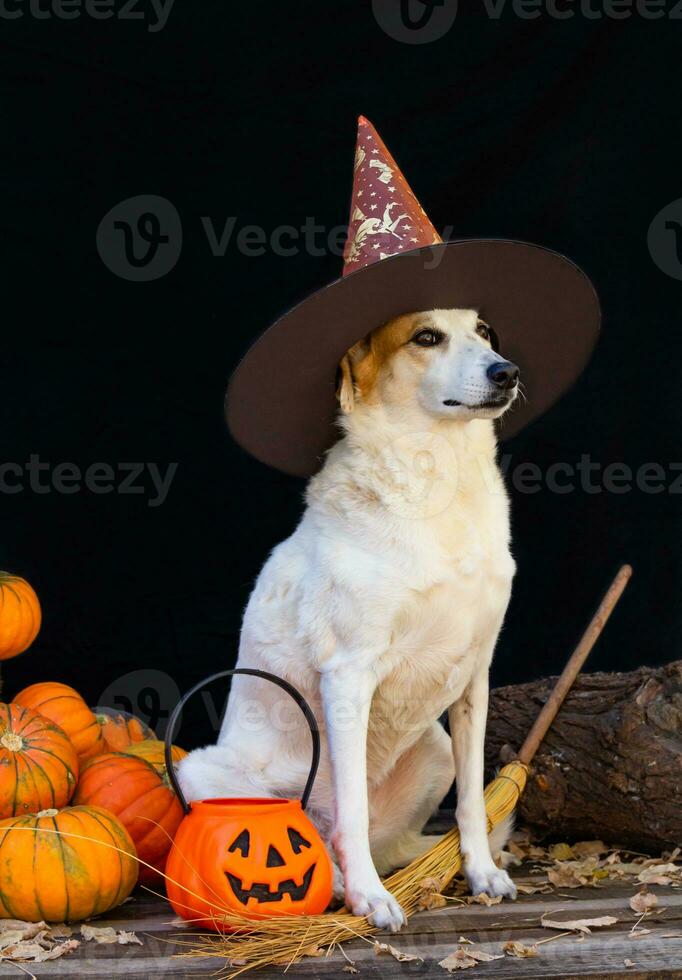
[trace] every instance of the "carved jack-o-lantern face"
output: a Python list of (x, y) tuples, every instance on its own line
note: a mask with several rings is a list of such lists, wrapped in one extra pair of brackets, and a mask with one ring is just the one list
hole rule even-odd
[(285, 831), (279, 824), (273, 828), (275, 836), (268, 841), (258, 843), (258, 848), (261, 853), (263, 843), (267, 844), (267, 852), (264, 865), (253, 853), (250, 829), (244, 828), (227, 850), (230, 855), (236, 855), (237, 859), (230, 858), (226, 861), (225, 872), (230, 885), (239, 902), (246, 907), (251, 899), (260, 904), (282, 901), (287, 894), (293, 902), (301, 902), (305, 900), (311, 885), (316, 868), (316, 858), (312, 842), (304, 837), (296, 827), (287, 826)]
[(184, 819), (177, 833), (166, 868), (167, 881), (168, 896), (177, 913), (188, 918), (206, 917), (203, 923), (215, 928), (220, 919), (220, 909), (234, 909), (247, 916), (259, 917), (275, 914), (313, 914), (324, 911), (331, 898), (332, 882), (331, 862), (317, 831), (302, 810), (299, 800), (216, 800), (193, 803), (189, 816)]

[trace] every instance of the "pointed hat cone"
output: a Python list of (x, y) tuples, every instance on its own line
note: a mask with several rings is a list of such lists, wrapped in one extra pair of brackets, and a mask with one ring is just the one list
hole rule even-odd
[(441, 243), (441, 238), (424, 211), (399, 167), (372, 124), (364, 116), (360, 116), (358, 122), (353, 185), (348, 233), (344, 254), (343, 275), (348, 274), (384, 258), (421, 247)]
[(518, 364), (528, 396), (500, 421), (501, 438), (515, 433), (544, 412), (574, 383), (590, 356), (599, 332), (600, 310), (595, 290), (586, 275), (565, 256), (540, 246), (512, 240), (480, 239), (442, 241), (376, 130), (363, 116), (359, 120), (349, 230), (342, 276), (282, 315), (252, 346), (234, 372), (226, 395), (227, 422), (236, 441), (256, 458), (287, 473), (307, 477), (319, 469), (328, 450), (340, 436), (336, 380), (339, 362), (347, 350), (377, 327), (400, 314), (431, 309), (463, 308), (476, 310), (496, 330), (503, 355)]

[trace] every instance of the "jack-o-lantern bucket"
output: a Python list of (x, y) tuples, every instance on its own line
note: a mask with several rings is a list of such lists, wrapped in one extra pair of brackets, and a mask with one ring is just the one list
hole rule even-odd
[[(175, 836), (165, 867), (167, 896), (176, 913), (186, 919), (219, 931), (225, 931), (224, 915), (226, 910), (236, 911), (242, 916), (255, 919), (271, 915), (314, 914), (324, 911), (332, 897), (332, 865), (321, 838), (304, 811), (311, 791), (319, 763), (320, 739), (315, 717), (306, 701), (294, 687), (279, 677), (256, 669), (236, 668), (214, 675), (197, 685), (182, 698), (172, 714), (166, 734), (166, 765), (169, 776), (186, 814)], [(311, 768), (301, 800), (255, 798), (225, 798), (187, 802), (178, 783), (171, 756), (172, 742), (177, 721), (184, 704), (194, 694), (212, 681), (236, 674), (247, 674), (271, 681), (287, 692), (300, 707), (310, 727), (313, 747)]]

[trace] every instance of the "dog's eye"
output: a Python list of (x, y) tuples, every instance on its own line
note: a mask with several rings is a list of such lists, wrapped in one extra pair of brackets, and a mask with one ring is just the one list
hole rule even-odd
[(499, 352), (499, 344), (497, 335), (493, 328), (482, 321), (479, 321), (476, 328), (476, 333), (489, 343), (491, 347), (495, 352)]
[(412, 342), (421, 347), (430, 347), (439, 345), (444, 338), (444, 335), (439, 332), (432, 330), (426, 329), (420, 331), (412, 337)]

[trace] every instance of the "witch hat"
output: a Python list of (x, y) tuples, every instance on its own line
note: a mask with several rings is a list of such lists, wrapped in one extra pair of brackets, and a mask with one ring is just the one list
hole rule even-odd
[(502, 439), (514, 434), (546, 410), (573, 384), (589, 359), (599, 332), (600, 309), (595, 290), (587, 276), (565, 256), (540, 246), (511, 240), (473, 239), (442, 242), (389, 151), (368, 119), (359, 118), (349, 229), (342, 276), (284, 314), (252, 346), (232, 375), (226, 398), (227, 422), (236, 441), (256, 458), (289, 474), (308, 477), (321, 467), (325, 453), (341, 435), (337, 418), (336, 381), (338, 364), (347, 350), (377, 327), (398, 315), (430, 309), (471, 308), (495, 329), (503, 355), (519, 365), (528, 399), (500, 421)]

